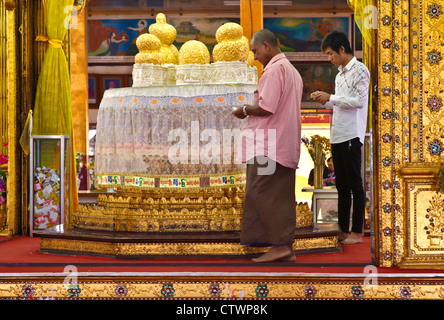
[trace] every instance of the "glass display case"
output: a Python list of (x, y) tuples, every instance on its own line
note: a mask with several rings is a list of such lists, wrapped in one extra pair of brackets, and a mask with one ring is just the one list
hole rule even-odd
[(68, 194), (69, 178), (69, 136), (57, 135), (32, 135), (30, 141), (30, 235), (41, 232), (50, 228), (62, 228), (65, 223), (65, 214), (68, 210), (69, 200)]

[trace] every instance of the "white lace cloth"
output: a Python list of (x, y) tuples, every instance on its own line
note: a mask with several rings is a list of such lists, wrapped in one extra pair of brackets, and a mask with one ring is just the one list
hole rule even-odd
[[(95, 157), (95, 174), (118, 174), (123, 176), (136, 173), (141, 175), (156, 176), (174, 175), (176, 176), (209, 175), (238, 172), (244, 170), (244, 165), (235, 162), (234, 153), (236, 149), (235, 142), (231, 135), (239, 131), (243, 122), (230, 114), (233, 107), (251, 103), (254, 91), (257, 89), (256, 85), (191, 85), (153, 86), (142, 88), (132, 88), (110, 89), (105, 92), (98, 112)], [(220, 155), (216, 154), (220, 149)]]

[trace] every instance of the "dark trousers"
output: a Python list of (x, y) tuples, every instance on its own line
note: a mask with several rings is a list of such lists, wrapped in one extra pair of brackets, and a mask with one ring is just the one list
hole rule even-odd
[(361, 150), (362, 144), (357, 137), (351, 140), (341, 143), (331, 145), (331, 150), (336, 180), (336, 186), (338, 194), (338, 223), (342, 232), (350, 232), (350, 221), (351, 205), (353, 201), (352, 222), (352, 226), (351, 231), (357, 233), (362, 233), (365, 211), (365, 194), (362, 181), (361, 170), (361, 165), (362, 159)]

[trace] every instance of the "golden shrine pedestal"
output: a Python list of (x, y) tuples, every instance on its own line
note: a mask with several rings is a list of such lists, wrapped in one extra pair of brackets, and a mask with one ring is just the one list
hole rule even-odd
[[(50, 230), (41, 235), (41, 251), (57, 253), (105, 255), (116, 257), (187, 256), (236, 256), (260, 253), (268, 249), (241, 247), (239, 235), (242, 221), (242, 210), (245, 191), (245, 164), (235, 162), (236, 134), (240, 132), (242, 121), (232, 116), (231, 108), (251, 102), (256, 85), (227, 85), (183, 85), (114, 89), (106, 91), (99, 110), (97, 127), (95, 167), (98, 187), (113, 188), (117, 192), (99, 194), (95, 202), (81, 204), (76, 212), (71, 215), (69, 226), (62, 230)], [(294, 246), (294, 251), (336, 251), (340, 249), (337, 237), (338, 229), (336, 225), (314, 226), (312, 214), (307, 204), (296, 204), (297, 229)]]
[[(97, 204), (82, 205), (74, 217), (74, 227), (68, 230), (48, 230), (40, 235), (42, 252), (61, 254), (79, 254), (104, 256), (116, 258), (187, 257), (247, 257), (266, 252), (269, 248), (256, 248), (240, 245), (240, 231), (242, 208), (242, 187), (229, 190), (220, 190), (219, 196), (209, 192), (201, 193), (197, 199), (190, 195), (162, 194), (155, 200), (150, 196), (144, 196), (100, 195)], [(332, 252), (341, 250), (337, 237), (338, 233), (336, 224), (326, 224), (312, 225), (312, 214), (306, 203), (301, 203), (296, 206), (297, 228), (293, 248), (296, 253), (317, 252)]]

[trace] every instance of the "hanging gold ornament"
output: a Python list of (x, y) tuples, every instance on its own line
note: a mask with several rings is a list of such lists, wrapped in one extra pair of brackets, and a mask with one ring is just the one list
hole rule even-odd
[(78, 14), (80, 14), (82, 12), (86, 5), (87, 0), (75, 0), (74, 3), (74, 7), (75, 5)]

